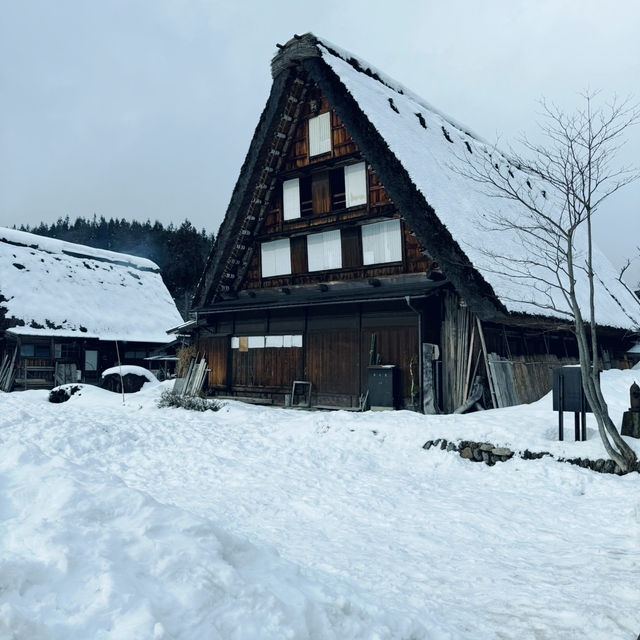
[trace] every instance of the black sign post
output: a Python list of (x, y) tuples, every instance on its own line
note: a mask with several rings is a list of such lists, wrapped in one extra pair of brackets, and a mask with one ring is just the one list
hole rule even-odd
[(586, 441), (587, 437), (586, 428), (586, 412), (593, 413), (584, 394), (580, 367), (568, 366), (553, 370), (553, 410), (558, 411), (559, 429), (559, 441), (564, 440), (564, 411), (574, 412), (574, 436), (576, 441)]

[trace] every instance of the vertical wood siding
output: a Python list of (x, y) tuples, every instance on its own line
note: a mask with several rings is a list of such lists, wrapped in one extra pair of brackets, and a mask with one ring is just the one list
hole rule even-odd
[(292, 382), (297, 379), (303, 379), (303, 348), (263, 348), (261, 349), (250, 349), (244, 353), (236, 349), (232, 349), (232, 383), (234, 388), (246, 389), (251, 387), (253, 391), (267, 390), (275, 390), (290, 391)]

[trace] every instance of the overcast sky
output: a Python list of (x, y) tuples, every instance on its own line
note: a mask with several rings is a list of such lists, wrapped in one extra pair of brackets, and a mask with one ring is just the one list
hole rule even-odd
[[(640, 2), (629, 0), (525, 0), (426, 0), (422, 2), (325, 0), (321, 2), (267, 1), (257, 2), (171, 1), (0, 0), (0, 225), (55, 221), (58, 217), (99, 216), (178, 223), (188, 217), (196, 226), (217, 231), (270, 87), (270, 62), (277, 42), (284, 43), (294, 34), (311, 31), (362, 57), (483, 137), (508, 148), (523, 131), (535, 137), (540, 98), (544, 96), (570, 111), (579, 104), (579, 91), (599, 88), (606, 99), (615, 94), (640, 100)], [(601, 211), (597, 226), (599, 245), (617, 266), (640, 244), (640, 184), (636, 183), (611, 199)], [(640, 126), (629, 132), (621, 161), (640, 163)], [(631, 274), (634, 285), (640, 278), (640, 259)]]

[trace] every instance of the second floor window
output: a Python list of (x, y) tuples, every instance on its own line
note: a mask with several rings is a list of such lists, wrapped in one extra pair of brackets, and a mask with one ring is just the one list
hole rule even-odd
[(334, 269), (338, 269), (342, 267), (341, 235), (339, 230), (335, 230), (315, 234), (307, 235), (307, 245), (308, 267), (309, 271), (318, 271)]
[(286, 275), (291, 273), (291, 262), (290, 243), (288, 238), (269, 242), (262, 243), (261, 248), (262, 277), (268, 277), (280, 275)]
[(362, 237), (363, 265), (367, 265), (392, 262), (398, 262), (402, 260), (402, 248), (401, 227), (399, 219), (385, 221), (361, 226)]
[(311, 157), (331, 152), (331, 129), (330, 112), (326, 112), (316, 117), (310, 118), (308, 122), (309, 144), (309, 156)]

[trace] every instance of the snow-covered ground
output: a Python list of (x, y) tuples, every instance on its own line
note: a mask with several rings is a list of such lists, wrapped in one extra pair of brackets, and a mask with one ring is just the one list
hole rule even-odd
[[(604, 457), (602, 446), (591, 428), (588, 443), (555, 442), (557, 423), (548, 398), (532, 405), (463, 416), (423, 416), (406, 412), (384, 413), (311, 412), (251, 406), (229, 401), (218, 413), (156, 408), (155, 403), (166, 382), (126, 397), (86, 386), (65, 404), (51, 405), (41, 390), (0, 395), (0, 637), (29, 640), (274, 638), (309, 639), (571, 639), (636, 640), (640, 627), (640, 475), (604, 475), (546, 458), (535, 461), (514, 460), (488, 467), (437, 449), (422, 450), (424, 441), (438, 437), (484, 440), (518, 449), (547, 450), (559, 455)], [(615, 419), (619, 422), (632, 380), (640, 381), (640, 371), (605, 373), (602, 382)]]

